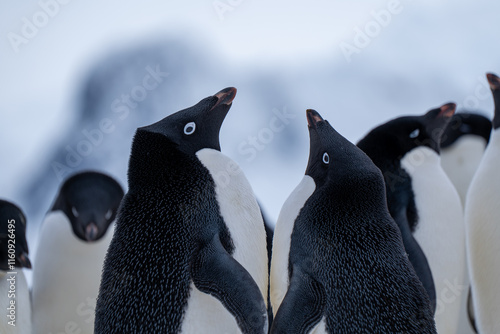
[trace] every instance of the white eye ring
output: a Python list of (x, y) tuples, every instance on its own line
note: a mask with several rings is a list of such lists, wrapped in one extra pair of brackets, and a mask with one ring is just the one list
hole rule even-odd
[(190, 122), (186, 124), (184, 128), (184, 132), (186, 135), (190, 135), (194, 133), (196, 129), (196, 125), (195, 122)]
[(75, 207), (72, 207), (72, 212), (74, 216), (74, 217), (78, 217), (79, 214)]
[(109, 220), (111, 218), (112, 214), (113, 213), (111, 209), (110, 209), (106, 212), (105, 217), (105, 219)]
[(328, 164), (329, 164), (330, 160), (329, 156), (327, 152), (326, 151), (323, 155), (322, 159), (323, 163)]
[(409, 137), (411, 138), (415, 138), (419, 136), (420, 131), (418, 128), (416, 129), (410, 133)]

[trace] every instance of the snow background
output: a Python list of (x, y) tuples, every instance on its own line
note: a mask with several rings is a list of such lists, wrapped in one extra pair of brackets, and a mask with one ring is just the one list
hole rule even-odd
[[(84, 138), (81, 131), (96, 129), (103, 118), (111, 118), (115, 127), (72, 172), (90, 168), (105, 171), (117, 178), (126, 188), (126, 170), (131, 140), (136, 128), (156, 121), (175, 111), (188, 107), (228, 86), (236, 87), (238, 92), (221, 132), (222, 151), (241, 165), (254, 189), (268, 217), (274, 223), (284, 201), (303, 176), (308, 156), (308, 136), (305, 109), (314, 108), (348, 139), (355, 142), (373, 127), (391, 118), (406, 114), (419, 114), (450, 101), (481, 111), (488, 117), (492, 116), (493, 102), (487, 87), (485, 72), (500, 72), (498, 27), (500, 3), (492, 1), (413, 1), (409, 0), (375, 1), (266, 1), (248, 0), (197, 1), (124, 1), (110, 0), (92, 3), (74, 0), (60, 6), (58, 11), (39, 32), (16, 52), (9, 41), (8, 33), (20, 34), (24, 18), (31, 18), (42, 10), (38, 1), (0, 2), (0, 88), (1, 94), (0, 151), (0, 197), (14, 201), (27, 213), (29, 243), (33, 253), (37, 227), (55, 197), (59, 181), (51, 167), (52, 161), (64, 162), (67, 144), (75, 148)], [(142, 83), (148, 66), (168, 72), (169, 76), (122, 120), (111, 110), (112, 101)], [(397, 5), (399, 13), (391, 16), (390, 22), (374, 33), (369, 43), (348, 61), (339, 47), (343, 42), (353, 45), (357, 30), (376, 26), (373, 13)], [(295, 117), (270, 139), (263, 134), (273, 121), (276, 110), (292, 113)], [(240, 147), (248, 148), (249, 135), (268, 139), (253, 160)], [(213, 4), (224, 4), (231, 9), (219, 15)]]

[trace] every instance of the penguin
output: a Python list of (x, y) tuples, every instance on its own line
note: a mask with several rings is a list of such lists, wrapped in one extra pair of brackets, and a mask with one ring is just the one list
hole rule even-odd
[(77, 332), (81, 334), (93, 333), (94, 314), (104, 257), (112, 237), (117, 209), (124, 194), (122, 187), (114, 178), (96, 171), (84, 171), (71, 176), (63, 182), (50, 210), (40, 227), (38, 235), (38, 245), (34, 259), (32, 292), (33, 312), (33, 334)]
[(454, 113), (456, 108), (455, 103), (449, 103), (431, 110), (424, 115), (399, 117), (375, 128), (359, 141), (358, 145), (382, 171), (385, 180), (389, 211), (399, 226), (411, 261), (432, 300), (434, 293), (431, 289), (433, 284), (435, 290), (435, 316), (437, 332), (441, 334), (456, 333), (459, 319), (462, 298), (467, 292), (466, 286), (465, 231), (462, 207), (458, 193), (440, 165), (439, 146), (442, 134)]
[[(468, 188), (481, 159), (487, 145), (491, 131), (491, 121), (487, 118), (477, 113), (465, 112), (461, 112), (453, 115), (451, 120), (442, 136), (440, 147), (441, 165), (458, 192), (463, 206), (465, 205), (465, 200)], [(469, 319), (469, 313), (468, 306), (470, 298), (469, 293), (462, 295), (462, 308), (459, 323), (459, 332), (456, 334), (471, 334), (475, 333), (473, 326)], [(464, 284), (470, 288), (469, 278), (467, 273)]]
[(219, 131), (235, 96), (237, 89), (230, 87), (202, 100), (194, 106), (177, 112), (153, 124), (137, 129), (133, 141), (128, 170), (128, 191), (123, 200), (119, 211), (114, 235), (106, 256), (96, 308), (95, 334), (132, 333), (267, 333), (268, 327), (266, 303), (268, 280), (266, 237), (261, 211), (251, 187), (239, 166), (220, 152)]
[(308, 109), (307, 114), (310, 137), (310, 155), (304, 178), (286, 201), (279, 216), (275, 230), (271, 275), (272, 305), (276, 312), (270, 333), (437, 333), (428, 297), (406, 255), (400, 233), (387, 208), (383, 176), (367, 155), (342, 136), (314, 110)]
[(500, 321), (499, 317), (500, 301), (500, 290), (497, 285), (500, 280), (500, 261), (498, 256), (500, 252), (500, 229), (499, 220), (500, 210), (499, 206), (500, 200), (500, 179), (498, 172), (500, 165), (500, 78), (490, 72), (487, 77), (494, 98), (495, 110), (490, 139), (479, 166), (472, 181), (466, 198), (465, 213), (467, 248), (468, 261), (470, 272), (473, 308), (477, 332), (483, 334), (500, 333)]
[(468, 188), (481, 159), (489, 139), (491, 131), (491, 121), (487, 118), (477, 113), (463, 112), (454, 114), (451, 120), (442, 136), (440, 145), (441, 151), (441, 165), (457, 190), (463, 205), (465, 204), (465, 198)]
[(0, 200), (0, 308), (3, 314), (0, 320), (0, 333), (5, 334), (31, 334), (31, 305), (28, 286), (22, 268), (31, 269), (31, 263), (29, 257), (29, 251), (26, 236), (26, 217), (19, 207), (8, 201), (4, 200)]

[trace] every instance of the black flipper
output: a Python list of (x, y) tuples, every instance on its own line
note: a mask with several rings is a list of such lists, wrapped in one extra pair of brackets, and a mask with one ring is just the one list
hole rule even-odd
[(288, 290), (276, 314), (271, 330), (271, 334), (303, 334), (308, 333), (322, 320), (326, 306), (326, 297), (324, 289), (322, 285), (308, 274), (303, 272), (298, 266), (294, 265), (292, 276)]
[(203, 292), (211, 295), (218, 299), (224, 306), (235, 318), (241, 330), (245, 334), (254, 334), (267, 333), (268, 328), (267, 311), (263, 297), (256, 283), (246, 269), (239, 263), (226, 251), (221, 243), (217, 234), (210, 242), (202, 247), (197, 254), (194, 255), (195, 261), (192, 266), (191, 271), (193, 282), (197, 289)]
[(418, 277), (422, 283), (428, 295), (431, 305), (431, 309), (434, 315), (436, 308), (436, 292), (433, 278), (431, 270), (426, 257), (420, 246), (413, 236), (407, 217), (406, 210), (401, 210), (401, 212), (393, 217), (397, 224), (401, 232), (404, 245), (410, 261)]

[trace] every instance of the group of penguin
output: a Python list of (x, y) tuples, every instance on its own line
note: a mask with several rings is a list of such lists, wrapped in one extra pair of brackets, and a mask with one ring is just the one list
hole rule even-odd
[[(177, 112), (149, 126), (138, 128), (133, 139), (128, 169), (128, 193), (112, 177), (96, 171), (84, 171), (65, 179), (38, 233), (38, 246), (34, 257), (32, 290), (28, 288), (21, 268), (31, 268), (26, 239), (26, 219), (19, 207), (7, 201), (0, 201), (0, 308), (8, 315), (10, 276), (16, 276), (16, 327), (4, 315), (0, 320), (0, 333), (46, 334), (205, 333), (233, 334), (294, 333), (469, 333), (500, 334), (500, 205), (500, 78), (492, 74), (487, 75), (496, 105), (493, 122), (478, 114), (455, 113), (455, 104), (449, 103), (419, 116), (399, 117), (373, 129), (355, 145), (342, 136), (315, 109), (305, 111), (311, 143), (305, 176), (284, 203), (270, 241), (270, 232), (252, 188), (238, 164), (220, 152), (219, 131), (236, 95), (236, 88), (227, 88), (189, 108)], [(15, 253), (9, 246), (15, 238)]]

